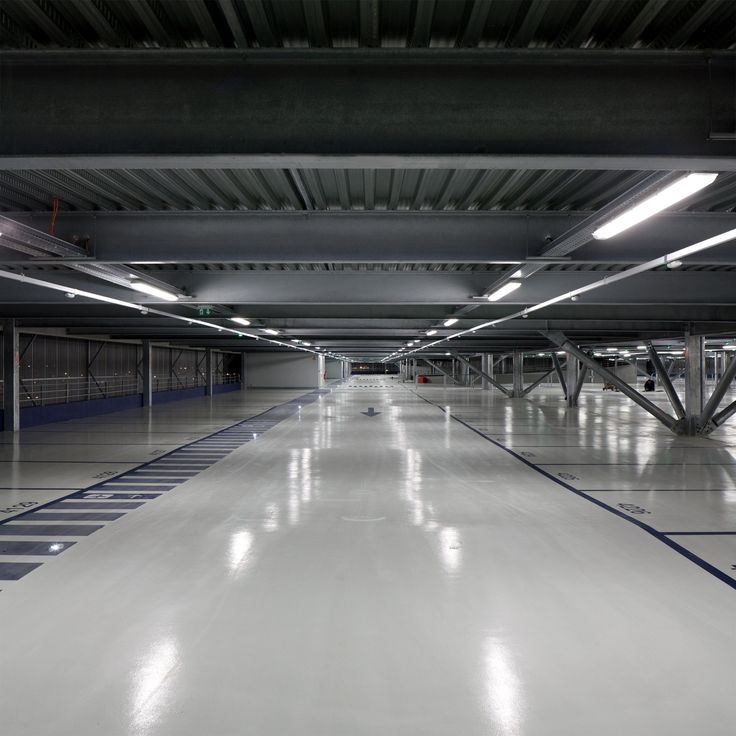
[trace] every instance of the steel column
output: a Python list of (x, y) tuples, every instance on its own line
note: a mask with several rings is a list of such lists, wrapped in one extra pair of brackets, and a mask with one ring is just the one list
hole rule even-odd
[(576, 359), (569, 358), (569, 361), (576, 364), (577, 378), (572, 395), (568, 397), (568, 407), (578, 407), (579, 397), (589, 369), (585, 366), (580, 364)]
[(479, 375), (491, 385), (498, 389), (508, 397), (512, 396), (511, 391), (494, 379), (492, 375), (481, 370), (474, 366), (461, 355), (459, 354), (455, 354), (456, 358), (463, 363), (467, 363), (470, 369), (471, 370)]
[(483, 353), (481, 356), (481, 367), (482, 389), (485, 390), (489, 390), (492, 384), (488, 377), (493, 378), (493, 355), (489, 353)]
[(566, 403), (569, 408), (574, 408), (578, 406), (578, 399), (584, 378), (585, 373), (585, 369), (581, 370), (580, 362), (568, 354), (567, 359), (567, 385), (571, 386), (571, 391), (566, 391)]
[(205, 396), (212, 396), (214, 392), (213, 389), (214, 386), (213, 353), (212, 349), (206, 349), (205, 354)]
[(152, 345), (150, 340), (143, 340), (142, 343), (142, 406), (147, 407), (152, 406), (153, 381), (152, 372)]
[(715, 387), (702, 412), (700, 419), (700, 423), (701, 431), (705, 428), (714, 416), (718, 407), (729, 388), (736, 374), (736, 356), (734, 356), (725, 371), (722, 377)]
[(4, 377), (3, 390), (4, 400), (3, 431), (19, 431), (20, 408), (19, 389), (19, 338), (15, 319), (4, 319), (3, 324), (3, 359)]
[(686, 335), (685, 373), (686, 397), (685, 407), (688, 419), (699, 417), (703, 410), (705, 390), (705, 368), (704, 364), (705, 346), (705, 338), (700, 336)]
[(556, 373), (564, 396), (567, 398), (568, 393), (567, 386), (564, 375), (563, 370), (557, 355), (553, 353), (552, 357), (554, 368)]
[(434, 362), (426, 358), (421, 359), (433, 369), (450, 379), (453, 383), (457, 384), (461, 383), (455, 377), (444, 369)]
[(667, 396), (678, 419), (684, 418), (686, 413), (681, 401), (658, 354), (649, 340), (646, 345), (649, 357), (655, 369), (658, 378)]
[(586, 366), (614, 385), (623, 393), (670, 429), (674, 431), (677, 420), (640, 394), (616, 375), (602, 366), (572, 343), (563, 333), (556, 331), (544, 333), (548, 338)]
[(519, 351), (514, 351), (512, 361), (512, 398), (520, 398), (524, 397), (523, 367), (524, 354)]

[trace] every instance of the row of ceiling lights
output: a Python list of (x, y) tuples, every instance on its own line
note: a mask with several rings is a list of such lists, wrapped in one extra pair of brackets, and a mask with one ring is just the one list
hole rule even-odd
[[(596, 239), (609, 239), (674, 205), (714, 182), (719, 174), (708, 172), (694, 172), (681, 178), (610, 220), (591, 234)], [(434, 346), (451, 339), (518, 317), (526, 318), (529, 313), (568, 299), (576, 302), (580, 294), (620, 279), (628, 277), (662, 264), (669, 268), (679, 268), (682, 264), (681, 257), (695, 253), (736, 238), (736, 229), (665, 255), (660, 259), (656, 259), (624, 272), (615, 277), (609, 277), (527, 308), (518, 313), (487, 322), (437, 340), (421, 347), (414, 348), (411, 353)], [(518, 269), (512, 276), (512, 280), (508, 281), (485, 297), (488, 301), (495, 302), (519, 288), (522, 283), (517, 277), (522, 274)], [(385, 362), (399, 357), (406, 348), (402, 348), (381, 360)], [(451, 317), (442, 322), (444, 327), (453, 326), (459, 319)], [(425, 333), (429, 336), (436, 334), (437, 330), (433, 328)], [(406, 347), (414, 347), (419, 341), (408, 342)]]
[[(94, 292), (58, 284), (27, 276), (25, 273), (15, 273), (7, 271), (0, 271), (0, 278), (57, 291), (65, 292), (67, 296), (73, 298), (82, 297), (135, 310), (143, 314), (152, 314), (169, 318), (179, 321), (185, 322), (189, 325), (197, 325), (234, 334), (240, 337), (246, 337), (265, 341), (272, 344), (330, 357), (340, 360), (349, 361), (347, 356), (326, 351), (320, 347), (313, 348), (310, 342), (293, 340), (289, 343), (264, 337), (197, 319), (174, 314), (144, 305), (119, 299)], [(133, 280), (130, 286), (136, 290), (155, 296), (161, 296), (152, 290), (163, 291), (145, 282), (140, 282)], [(229, 318), (235, 323), (243, 326), (250, 325), (250, 321), (245, 318)], [(263, 332), (269, 335), (278, 336), (280, 331), (270, 328), (262, 328)], [(171, 296), (176, 298), (167, 298), (166, 301), (177, 301), (179, 297), (167, 292)]]

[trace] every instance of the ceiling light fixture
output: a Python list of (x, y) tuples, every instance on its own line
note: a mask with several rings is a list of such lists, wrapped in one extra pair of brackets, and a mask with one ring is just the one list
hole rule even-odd
[(432, 330), (428, 330), (426, 333), (427, 336), (431, 336), (438, 333), (436, 329), (430, 329)]
[(688, 197), (712, 183), (717, 177), (718, 173), (691, 173), (673, 183), (624, 212), (593, 232), (592, 236), (596, 239), (608, 239), (632, 227)]
[(672, 261), (668, 261), (666, 265), (668, 269), (676, 269), (680, 268), (683, 264), (683, 261), (679, 260), (674, 260)]
[(263, 328), (261, 331), (267, 334), (274, 335), (278, 335), (280, 331), (270, 328)]
[(521, 281), (509, 281), (487, 296), (488, 301), (495, 302), (516, 290), (521, 286)]
[(164, 300), (170, 302), (178, 301), (179, 295), (139, 279), (132, 279), (129, 283), (130, 288), (135, 290)]
[(249, 326), (252, 324), (251, 323), (248, 319), (240, 317), (231, 317), (230, 320), (231, 321), (237, 324), (239, 324), (243, 326)]
[(449, 318), (444, 321), (443, 326), (448, 327), (452, 326), (458, 322), (458, 318)]

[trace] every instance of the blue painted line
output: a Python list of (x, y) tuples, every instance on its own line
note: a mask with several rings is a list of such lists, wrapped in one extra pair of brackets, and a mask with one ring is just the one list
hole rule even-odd
[(43, 563), (27, 563), (5, 562), (0, 562), (0, 580), (18, 580), (39, 567)]
[[(736, 590), (736, 580), (676, 542), (663, 533), (636, 518), (631, 516), (584, 492), (556, 477), (490, 437), (466, 422), (449, 412), (450, 417), (495, 446), (512, 456), (517, 460), (554, 483), (626, 521), (638, 527), (732, 588)], [(412, 391), (421, 400), (447, 414), (445, 408)]]
[(104, 527), (100, 525), (38, 525), (14, 523), (16, 516), (12, 519), (4, 522), (0, 525), (0, 536), (87, 536)]
[(54, 522), (59, 521), (114, 521), (125, 515), (125, 512), (86, 512), (82, 511), (78, 512), (71, 512), (61, 511), (57, 512), (51, 511), (40, 511), (29, 515), (23, 520), (28, 521), (50, 521)]
[(139, 492), (154, 491), (165, 492), (171, 490), (177, 486), (173, 485), (166, 485), (144, 484), (133, 485), (117, 484), (111, 484), (106, 486), (100, 487), (103, 490), (125, 491), (124, 490)]
[(183, 477), (192, 477), (198, 474), (199, 470), (193, 469), (179, 470), (167, 468), (159, 468), (151, 466), (141, 470), (136, 470), (119, 477), (118, 478), (128, 477), (126, 478), (140, 478), (152, 475), (160, 475), (164, 474), (168, 476)]
[(76, 542), (63, 542), (47, 540), (41, 541), (0, 540), (0, 555), (24, 555), (47, 556), (54, 556), (59, 554), (67, 548), (74, 545)]
[(104, 501), (108, 504), (121, 499), (136, 499), (153, 500), (160, 497), (161, 493), (106, 493), (82, 491), (67, 498), (70, 499), (96, 499)]
[(116, 508), (121, 509), (135, 509), (145, 504), (143, 502), (139, 502), (121, 501), (117, 502), (105, 501), (92, 501), (88, 502), (68, 499), (46, 507), (53, 510), (87, 510)]
[(173, 459), (165, 461), (159, 461), (151, 465), (150, 468), (158, 469), (163, 468), (171, 470), (190, 470), (199, 468), (208, 467), (216, 462), (194, 460), (190, 461), (181, 459)]
[(143, 482), (154, 483), (183, 483), (194, 478), (195, 475), (199, 475), (199, 473), (195, 473), (194, 475), (171, 475), (162, 473), (161, 475), (141, 475), (136, 478), (127, 478), (132, 483), (139, 483)]
[(662, 532), (660, 533), (666, 536), (703, 536), (736, 535), (736, 531), (687, 531), (683, 532)]

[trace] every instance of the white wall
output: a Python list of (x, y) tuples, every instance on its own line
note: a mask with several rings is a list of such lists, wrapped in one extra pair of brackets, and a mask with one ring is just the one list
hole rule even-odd
[(326, 358), (326, 369), (327, 379), (339, 379), (343, 377), (343, 363), (342, 361)]
[(246, 386), (257, 388), (317, 388), (323, 385), (324, 357), (305, 353), (296, 354), (278, 353), (267, 353), (249, 354), (245, 353), (245, 378)]

